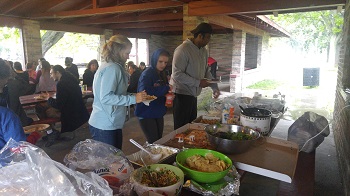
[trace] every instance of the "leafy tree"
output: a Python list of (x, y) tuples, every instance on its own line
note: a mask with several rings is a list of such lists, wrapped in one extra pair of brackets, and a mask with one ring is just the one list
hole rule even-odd
[(20, 40), (20, 31), (18, 28), (14, 28), (2, 27), (4, 28), (0, 28), (0, 57), (6, 59), (14, 61), (17, 61), (21, 59), (22, 53), (22, 48)]
[(332, 44), (336, 44), (336, 40), (340, 38), (340, 36), (342, 29), (344, 14), (344, 12), (338, 12), (335, 10), (327, 10), (325, 11), (307, 12), (301, 13), (279, 14), (278, 17), (267, 16), (272, 20), (279, 24), (289, 32), (292, 34), (290, 41), (293, 46), (302, 48), (303, 50), (308, 51), (313, 47), (315, 47), (320, 51), (329, 50)]

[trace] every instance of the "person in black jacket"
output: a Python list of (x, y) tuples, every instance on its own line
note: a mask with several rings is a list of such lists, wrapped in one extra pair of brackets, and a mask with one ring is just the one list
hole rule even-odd
[(29, 84), (20, 77), (16, 75), (9, 65), (4, 60), (0, 59), (0, 106), (2, 106), (10, 109), (14, 112), (19, 116), (21, 120), (22, 126), (26, 126), (31, 124), (34, 120), (28, 117), (27, 117), (25, 112), (19, 100), (19, 97), (30, 93), (30, 89)]
[(99, 66), (99, 65), (96, 59), (91, 60), (88, 64), (87, 67), (87, 68), (84, 73), (83, 76), (83, 85), (87, 85), (87, 87), (92, 87), (94, 76), (94, 75), (96, 72)]
[(23, 65), (19, 62), (15, 62), (13, 66), (13, 68), (16, 74), (26, 82), (29, 83), (29, 75), (27, 71), (23, 71), (22, 66)]
[(79, 80), (74, 77), (73, 75), (66, 71), (65, 71), (63, 67), (59, 65), (56, 65), (51, 68), (50, 73), (51, 77), (56, 81), (58, 81), (57, 86), (56, 99), (49, 97), (48, 104), (53, 107), (60, 110), (61, 114), (61, 133), (66, 132), (71, 132), (75, 130), (89, 120), (89, 114), (87, 110), (83, 101), (81, 89), (79, 85)]
[(129, 85), (127, 89), (127, 92), (132, 93), (137, 93), (138, 82), (141, 74), (141, 72), (135, 64), (130, 64), (128, 65), (128, 69), (130, 76)]
[(65, 60), (65, 64), (66, 68), (65, 70), (69, 72), (78, 79), (79, 79), (79, 74), (78, 70), (77, 65), (73, 64), (73, 58), (69, 57), (66, 57)]

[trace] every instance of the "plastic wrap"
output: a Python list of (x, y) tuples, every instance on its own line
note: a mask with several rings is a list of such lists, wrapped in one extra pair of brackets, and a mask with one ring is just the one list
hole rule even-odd
[(109, 187), (106, 181), (94, 173), (90, 173), (86, 175), (68, 168), (62, 164), (50, 159), (48, 155), (41, 149), (27, 142), (17, 142), (11, 139), (0, 152), (0, 192), (2, 196), (11, 196), (15, 195), (20, 196), (28, 195), (53, 196), (66, 195), (73, 196), (84, 195), (105, 196), (112, 195), (112, 191)]
[(121, 150), (118, 149), (113, 146), (97, 141), (90, 139), (88, 139), (80, 142), (74, 146), (70, 153), (65, 156), (64, 161), (69, 168), (75, 169), (83, 171), (92, 171), (102, 177), (108, 181), (109, 185), (113, 190), (114, 194), (127, 195), (129, 194), (121, 191), (126, 190), (131, 191), (126, 188), (120, 189), (120, 186), (128, 184), (130, 175), (134, 170), (132, 165)]
[(297, 119), (288, 129), (288, 136), (287, 140), (295, 142), (299, 145), (299, 150), (308, 153), (312, 152), (324, 141), (324, 137), (327, 137), (330, 133), (329, 125), (328, 124), (328, 120), (323, 116), (317, 114), (313, 112), (305, 112), (302, 116)]
[(224, 196), (229, 195), (239, 195), (240, 180), (240, 176), (234, 166), (232, 166), (232, 168), (225, 177), (221, 180), (217, 182), (209, 184), (201, 184), (196, 182), (192, 180), (187, 180), (183, 187), (188, 189), (199, 194), (204, 195)]

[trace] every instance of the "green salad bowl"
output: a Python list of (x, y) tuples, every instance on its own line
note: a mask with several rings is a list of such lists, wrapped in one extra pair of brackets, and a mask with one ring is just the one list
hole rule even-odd
[[(179, 168), (184, 172), (187, 177), (197, 182), (202, 183), (212, 183), (220, 180), (225, 177), (228, 172), (232, 166), (232, 161), (230, 158), (223, 154), (219, 152), (211, 150), (205, 149), (187, 149), (177, 154), (176, 158), (176, 162)], [(218, 172), (204, 172), (193, 170), (185, 166), (186, 160), (187, 158), (192, 156), (195, 155), (199, 155), (204, 156), (209, 153), (210, 153), (221, 160), (223, 160), (228, 166), (226, 170)]]

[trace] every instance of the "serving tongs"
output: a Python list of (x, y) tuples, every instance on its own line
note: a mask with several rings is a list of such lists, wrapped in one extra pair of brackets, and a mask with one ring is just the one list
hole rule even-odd
[(239, 106), (241, 110), (241, 113), (245, 115), (248, 115), (248, 113), (240, 104)]

